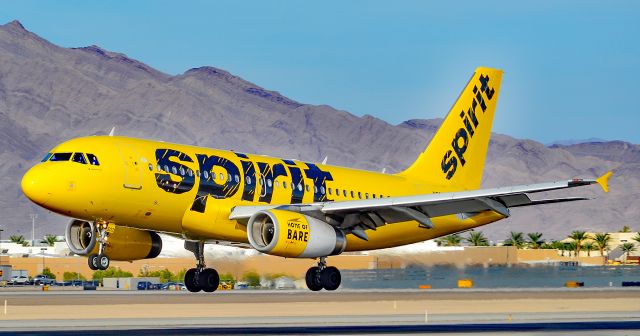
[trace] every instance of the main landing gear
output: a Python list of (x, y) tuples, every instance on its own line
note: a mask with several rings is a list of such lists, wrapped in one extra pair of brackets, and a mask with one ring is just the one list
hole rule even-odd
[(339, 270), (335, 267), (332, 266), (326, 267), (326, 257), (321, 257), (318, 263), (318, 266), (309, 268), (305, 277), (306, 283), (308, 288), (313, 291), (318, 291), (324, 288), (325, 289), (331, 291), (336, 290), (340, 286), (341, 280), (341, 275)]
[(88, 256), (88, 265), (91, 270), (105, 270), (109, 267), (110, 261), (109, 257), (105, 253), (105, 248), (108, 243), (108, 237), (109, 233), (107, 231), (108, 223), (104, 222), (97, 222), (96, 227), (98, 236), (96, 240), (99, 245), (99, 249), (97, 254), (92, 254)]
[(202, 291), (209, 292), (213, 292), (219, 287), (219, 276), (217, 271), (212, 268), (206, 268), (204, 260), (204, 242), (202, 241), (197, 242), (189, 241), (185, 241), (185, 249), (193, 252), (197, 260), (197, 266), (188, 270), (185, 274), (184, 280), (186, 288), (191, 292), (197, 292)]

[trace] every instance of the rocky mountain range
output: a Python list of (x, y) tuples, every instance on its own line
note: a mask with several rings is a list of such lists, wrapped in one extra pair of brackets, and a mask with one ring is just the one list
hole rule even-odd
[[(98, 47), (61, 48), (28, 31), (17, 20), (0, 26), (0, 180), (5, 190), (0, 196), (0, 224), (5, 234), (31, 235), (31, 213), (38, 213), (36, 238), (46, 233), (62, 234), (66, 219), (41, 210), (22, 195), (20, 181), (23, 173), (54, 145), (74, 137), (106, 133), (115, 125), (117, 134), (320, 162), (327, 155), (331, 164), (379, 171), (384, 168), (390, 173), (402, 170), (414, 160), (436, 130), (441, 120), (410, 120), (396, 126), (371, 116), (358, 117), (325, 105), (316, 106), (300, 103), (219, 69), (209, 66), (194, 68), (175, 76), (165, 74), (123, 54), (111, 52)], [(624, 142), (592, 142), (548, 147), (535, 141), (518, 139), (495, 133), (492, 138), (482, 186), (491, 187), (558, 180), (576, 177), (595, 177), (609, 170), (614, 170), (610, 193), (605, 195), (596, 187), (581, 190), (577, 193), (599, 200), (514, 210), (511, 218), (482, 228), (492, 239), (503, 239), (511, 230), (544, 232), (546, 238), (560, 238), (576, 228), (603, 231), (620, 229), (624, 224), (638, 229), (640, 177), (640, 146)], [(497, 117), (508, 112), (498, 109)]]

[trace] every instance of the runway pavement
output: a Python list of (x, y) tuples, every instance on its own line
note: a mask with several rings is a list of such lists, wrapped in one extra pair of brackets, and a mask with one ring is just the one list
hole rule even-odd
[[(0, 332), (31, 332), (45, 331), (75, 332), (79, 330), (114, 332), (125, 335), (135, 330), (138, 335), (152, 330), (156, 334), (190, 334), (237, 333), (240, 327), (243, 333), (266, 334), (310, 333), (327, 334), (434, 332), (451, 333), (473, 333), (508, 331), (531, 334), (552, 332), (547, 326), (555, 326), (555, 331), (588, 333), (606, 328), (611, 331), (632, 330), (640, 335), (640, 289), (596, 289), (578, 288), (572, 289), (484, 290), (476, 289), (436, 290), (339, 290), (335, 292), (281, 291), (223, 291), (210, 294), (156, 291), (53, 291), (47, 292), (25, 291), (0, 291)], [(2, 308), (6, 300), (6, 315)]]

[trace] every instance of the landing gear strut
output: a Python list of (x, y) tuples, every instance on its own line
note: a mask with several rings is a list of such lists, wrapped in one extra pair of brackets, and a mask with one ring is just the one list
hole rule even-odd
[(219, 287), (219, 276), (217, 271), (212, 268), (206, 268), (204, 257), (204, 242), (200, 241), (196, 242), (192, 241), (185, 241), (185, 249), (186, 249), (194, 253), (197, 261), (197, 266), (188, 270), (185, 274), (185, 285), (190, 292), (198, 292), (202, 290), (206, 292), (213, 292)]
[(309, 268), (305, 277), (306, 283), (308, 288), (313, 291), (318, 291), (324, 288), (325, 289), (331, 291), (336, 290), (340, 286), (341, 280), (341, 275), (338, 269), (332, 266), (326, 267), (326, 257), (321, 257), (318, 262), (318, 266)]
[(98, 237), (96, 238), (99, 245), (99, 249), (97, 254), (93, 254), (89, 255), (88, 260), (88, 264), (90, 269), (95, 270), (105, 270), (109, 267), (110, 261), (109, 257), (105, 253), (105, 248), (108, 243), (108, 239), (109, 233), (107, 230), (108, 226), (108, 222), (97, 222), (96, 225), (97, 233)]

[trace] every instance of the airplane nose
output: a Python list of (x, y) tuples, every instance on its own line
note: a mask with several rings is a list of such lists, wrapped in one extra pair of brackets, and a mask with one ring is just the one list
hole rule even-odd
[(22, 190), (26, 197), (32, 201), (40, 205), (44, 205), (52, 196), (52, 191), (49, 183), (47, 183), (49, 177), (46, 175), (47, 169), (40, 165), (36, 165), (27, 171), (23, 177), (21, 183)]

